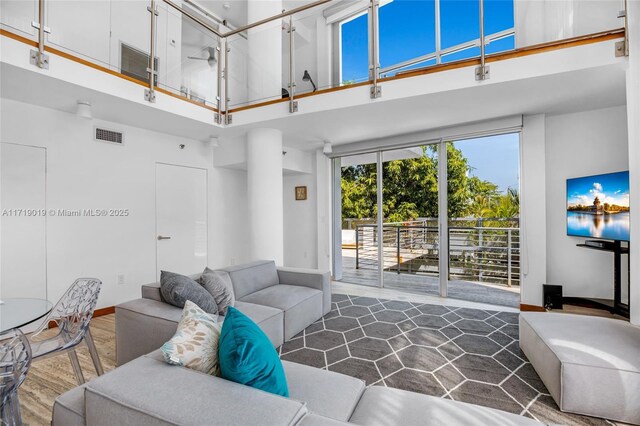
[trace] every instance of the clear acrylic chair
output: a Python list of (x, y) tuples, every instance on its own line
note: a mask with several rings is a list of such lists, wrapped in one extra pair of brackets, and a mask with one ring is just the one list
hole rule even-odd
[[(85, 381), (75, 349), (84, 341), (87, 346), (97, 374), (102, 376), (103, 370), (90, 330), (89, 325), (94, 311), (102, 284), (100, 280), (92, 278), (82, 278), (76, 280), (54, 307), (42, 324), (30, 337), (33, 360), (36, 361), (67, 352), (78, 383), (82, 385)], [(57, 324), (57, 334), (50, 336), (43, 332), (48, 329), (53, 321)]]
[(18, 394), (18, 389), (25, 379), (31, 363), (32, 357), (30, 345), (26, 336), (18, 329), (12, 329), (0, 335), (0, 421), (1, 425), (18, 426), (22, 424)]

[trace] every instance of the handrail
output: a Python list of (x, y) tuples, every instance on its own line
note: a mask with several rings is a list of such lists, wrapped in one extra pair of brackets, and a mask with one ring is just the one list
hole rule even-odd
[(239, 28), (228, 32), (222, 35), (222, 37), (228, 37), (248, 30), (253, 28), (270, 22), (276, 20), (304, 11), (329, 2), (334, 0), (318, 0), (314, 2), (292, 9), (288, 11), (284, 11), (277, 15), (263, 19)]
[(189, 12), (184, 10), (178, 5), (174, 3), (170, 0), (163, 0), (166, 4), (170, 6), (176, 10), (187, 16), (191, 19), (204, 27), (215, 34), (219, 37), (225, 37), (225, 36), (208, 24), (201, 19)]

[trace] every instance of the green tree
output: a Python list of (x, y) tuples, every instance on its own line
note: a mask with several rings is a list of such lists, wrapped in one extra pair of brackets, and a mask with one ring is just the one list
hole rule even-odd
[[(422, 147), (422, 155), (416, 158), (390, 161), (383, 163), (383, 213), (386, 221), (399, 222), (422, 217), (438, 217), (438, 164), (437, 145)], [(504, 194), (500, 194), (496, 185), (491, 182), (482, 180), (475, 176), (469, 176), (472, 169), (461, 151), (452, 144), (447, 144), (448, 213), (450, 217), (516, 217), (519, 212), (519, 199), (517, 191), (510, 189)], [(343, 218), (377, 218), (376, 187), (377, 172), (375, 163), (342, 168), (342, 210)]]

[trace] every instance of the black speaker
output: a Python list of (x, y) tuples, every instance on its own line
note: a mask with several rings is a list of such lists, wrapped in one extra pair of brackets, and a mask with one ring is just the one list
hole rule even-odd
[(549, 310), (552, 309), (563, 309), (563, 294), (561, 285), (557, 285), (543, 284), (543, 302), (545, 309)]

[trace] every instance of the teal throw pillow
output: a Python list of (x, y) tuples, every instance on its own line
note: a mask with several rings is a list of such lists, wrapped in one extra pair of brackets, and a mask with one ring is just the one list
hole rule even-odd
[(276, 350), (262, 330), (249, 318), (233, 307), (229, 307), (224, 318), (219, 344), (219, 360), (221, 377), (231, 381), (253, 387), (268, 392), (287, 397), (289, 394), (283, 367)]

